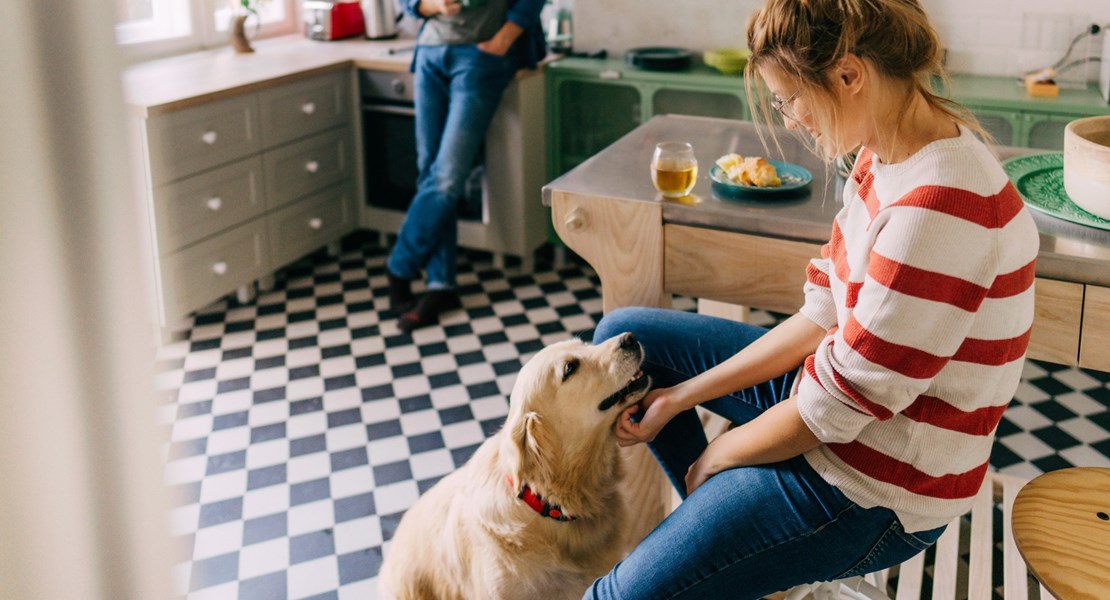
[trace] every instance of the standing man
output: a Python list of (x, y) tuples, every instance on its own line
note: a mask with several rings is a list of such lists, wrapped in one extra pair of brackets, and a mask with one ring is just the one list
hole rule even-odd
[[(408, 210), (387, 264), (391, 309), (400, 311), (399, 328), (405, 332), (436, 323), (441, 312), (460, 306), (456, 285), (457, 214), (468, 178), (503, 92), (520, 67), (534, 68), (546, 49), (539, 17), (545, 0), (404, 0), (406, 12), (423, 21), (418, 37), (412, 68), (415, 74), (416, 132), (418, 169), (417, 192)], [(411, 284), (425, 269), (428, 291), (417, 299), (412, 295)]]

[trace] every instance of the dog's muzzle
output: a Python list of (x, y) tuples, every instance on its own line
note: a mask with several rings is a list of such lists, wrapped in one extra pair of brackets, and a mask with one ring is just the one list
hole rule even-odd
[[(617, 405), (621, 404), (629, 397), (645, 390), (650, 386), (651, 378), (638, 369), (626, 385), (599, 403), (598, 410), (605, 411)], [(635, 356), (638, 363), (642, 365), (644, 355), (642, 347), (632, 333), (624, 333), (620, 339), (619, 346), (621, 351)]]

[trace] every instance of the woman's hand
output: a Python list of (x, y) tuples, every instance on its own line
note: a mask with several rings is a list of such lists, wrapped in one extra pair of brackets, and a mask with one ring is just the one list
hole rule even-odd
[[(681, 408), (676, 388), (672, 387), (653, 390), (647, 394), (641, 402), (624, 410), (618, 419), (615, 430), (619, 446), (630, 446), (640, 443), (653, 441), (658, 433), (673, 417)], [(638, 420), (634, 422), (631, 418), (638, 413)]]
[(418, 12), (425, 17), (432, 17), (439, 14), (450, 16), (454, 15), (460, 12), (462, 7), (458, 0), (422, 0), (418, 6)]
[(515, 41), (523, 31), (521, 27), (511, 21), (506, 21), (498, 31), (489, 39), (477, 44), (477, 48), (483, 52), (499, 56), (505, 56)]
[(685, 477), (687, 496), (691, 494), (706, 481), (715, 474), (733, 467), (740, 466), (736, 464), (728, 464), (728, 458), (724, 455), (723, 448), (726, 444), (714, 443), (721, 439), (720, 436), (709, 444), (698, 459), (691, 465)]

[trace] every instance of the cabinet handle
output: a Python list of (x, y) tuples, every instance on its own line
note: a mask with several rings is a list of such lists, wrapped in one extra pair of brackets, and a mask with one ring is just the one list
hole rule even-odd
[(216, 131), (209, 130), (202, 134), (201, 138), (204, 143), (208, 145), (212, 145), (215, 144), (218, 138), (218, 135)]
[(568, 231), (573, 232), (578, 232), (584, 230), (587, 225), (586, 212), (579, 208), (575, 208), (567, 213), (564, 221)]
[(212, 264), (212, 272), (218, 276), (222, 276), (228, 271), (228, 266), (226, 262), (222, 261)]
[(314, 102), (309, 101), (302, 104), (301, 109), (304, 114), (309, 115), (313, 115), (316, 109), (316, 106)]
[(319, 230), (323, 227), (323, 222), (321, 218), (317, 217), (314, 217), (309, 220), (308, 224), (311, 229), (315, 230)]
[(218, 211), (222, 206), (222, 199), (219, 197), (212, 197), (206, 201), (206, 206), (212, 211)]
[(315, 174), (319, 169), (319, 163), (314, 160), (308, 162), (305, 166), (305, 170), (309, 173)]

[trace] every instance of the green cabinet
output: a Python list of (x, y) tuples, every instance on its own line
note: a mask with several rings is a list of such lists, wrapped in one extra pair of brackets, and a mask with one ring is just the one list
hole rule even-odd
[(679, 114), (740, 119), (750, 119), (742, 77), (723, 75), (694, 59), (695, 65), (683, 72), (657, 72), (634, 69), (622, 61), (578, 58), (563, 58), (545, 66), (548, 128), (547, 142), (548, 176), (552, 179), (571, 169), (652, 117), (661, 114)]

